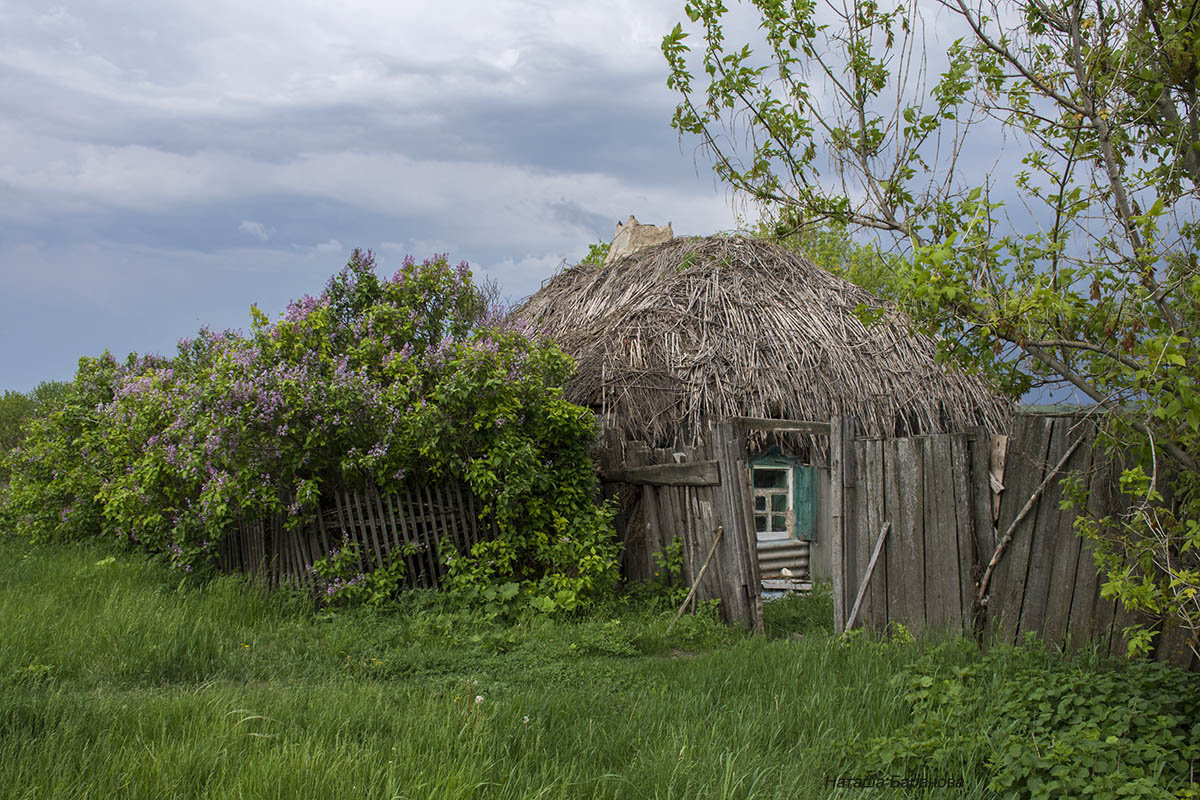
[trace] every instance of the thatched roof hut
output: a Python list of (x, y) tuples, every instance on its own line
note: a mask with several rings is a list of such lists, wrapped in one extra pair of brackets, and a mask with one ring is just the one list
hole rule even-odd
[[(963, 374), (935, 359), (936, 342), (914, 331), (902, 315), (865, 290), (828, 273), (796, 253), (761, 240), (738, 237), (680, 238), (638, 250), (605, 267), (579, 265), (560, 272), (513, 313), (548, 332), (578, 363), (578, 372), (566, 389), (570, 400), (610, 414), (626, 440), (643, 440), (660, 447), (691, 444), (709, 424), (732, 415), (825, 421), (836, 412), (857, 418), (860, 435), (883, 436), (962, 430), (975, 426), (1001, 430), (1011, 407), (980, 378)], [(880, 318), (868, 326), (855, 313), (861, 306), (879, 310)]]

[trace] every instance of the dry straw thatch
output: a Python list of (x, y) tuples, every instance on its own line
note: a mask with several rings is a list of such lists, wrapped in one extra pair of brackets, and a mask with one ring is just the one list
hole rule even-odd
[[(994, 431), (1004, 429), (1011, 407), (982, 380), (935, 362), (936, 342), (911, 330), (905, 318), (870, 293), (825, 271), (798, 254), (764, 241), (739, 237), (681, 238), (637, 251), (606, 267), (574, 266), (558, 274), (513, 313), (549, 333), (577, 361), (578, 372), (566, 389), (570, 400), (610, 413), (626, 440), (641, 440), (662, 447), (692, 444), (707, 425), (732, 415), (825, 421), (836, 412), (857, 417), (860, 435), (881, 436), (961, 430), (980, 425)], [(860, 306), (880, 309), (883, 317), (867, 327), (855, 313)]]

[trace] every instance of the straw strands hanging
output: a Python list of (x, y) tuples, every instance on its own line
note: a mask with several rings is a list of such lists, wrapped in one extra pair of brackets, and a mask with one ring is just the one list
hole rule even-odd
[[(856, 417), (860, 434), (871, 437), (964, 430), (977, 425), (996, 431), (1003, 429), (1012, 407), (983, 380), (936, 361), (936, 342), (914, 331), (904, 316), (868, 292), (825, 271), (798, 254), (765, 241), (740, 237), (682, 237), (634, 252), (607, 267), (575, 266), (562, 271), (512, 313), (550, 334), (577, 361), (578, 372), (567, 388), (568, 399), (612, 414), (625, 439), (667, 446), (691, 444), (709, 424), (730, 416), (826, 420), (835, 412)], [(855, 312), (861, 306), (880, 310), (882, 318), (867, 326)]]

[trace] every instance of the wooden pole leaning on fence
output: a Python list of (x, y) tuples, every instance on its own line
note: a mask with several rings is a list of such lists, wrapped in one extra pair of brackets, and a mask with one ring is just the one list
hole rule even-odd
[(723, 534), (724, 530), (724, 526), (718, 526), (716, 532), (712, 546), (688, 593), (672, 621), (669, 625), (666, 632), (669, 633), (682, 616), (688, 604), (693, 598), (697, 591), (698, 587), (706, 572), (717, 549), (718, 544)]
[(883, 524), (880, 534), (868, 563), (863, 579), (858, 590), (856, 597), (843, 631), (850, 631), (853, 627), (884, 544), (891, 527), (891, 522), (887, 521)]
[(996, 567), (1010, 543), (1018, 526), (1034, 507), (1041, 495), (1051, 482), (1062, 470), (1073, 453), (1083, 441), (1083, 436), (1070, 445), (1055, 466), (1046, 476), (1010, 524), (997, 545), (994, 553), (988, 564), (980, 581), (980, 586), (977, 594), (976, 605), (982, 607), (989, 587), (991, 578)]

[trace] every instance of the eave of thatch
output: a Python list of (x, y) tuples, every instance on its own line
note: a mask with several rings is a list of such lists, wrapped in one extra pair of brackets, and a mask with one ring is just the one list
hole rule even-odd
[[(993, 431), (1003, 430), (1012, 407), (982, 380), (936, 361), (936, 342), (911, 330), (907, 318), (868, 292), (825, 271), (798, 254), (760, 240), (737, 237), (679, 238), (632, 253), (607, 267), (575, 266), (562, 271), (512, 313), (547, 332), (577, 362), (578, 372), (566, 388), (568, 399), (609, 413), (626, 438), (666, 446), (691, 443), (710, 424), (733, 415), (827, 421), (833, 413), (856, 417), (860, 435), (873, 436), (967, 430), (978, 425)], [(867, 327), (855, 312), (862, 306), (879, 309), (882, 317)]]

